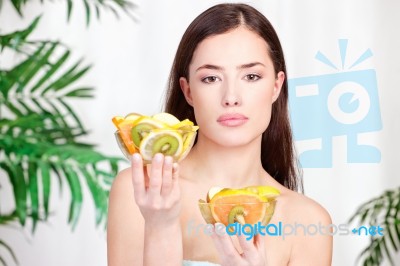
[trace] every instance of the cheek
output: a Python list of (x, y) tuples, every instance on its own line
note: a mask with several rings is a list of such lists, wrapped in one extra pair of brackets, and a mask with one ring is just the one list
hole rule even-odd
[(192, 91), (193, 106), (197, 123), (200, 125), (207, 121), (205, 121), (205, 120), (212, 118), (213, 112), (215, 115), (215, 111), (213, 111), (213, 106), (215, 106), (215, 103), (217, 96), (210, 93), (198, 93), (198, 91)]
[(261, 93), (257, 93), (259, 94), (253, 96), (249, 101), (251, 104), (250, 108), (252, 108), (254, 117), (256, 118), (255, 120), (257, 124), (256, 126), (260, 131), (264, 131), (268, 126), (270, 121), (273, 101), (273, 94), (271, 90), (266, 90)]

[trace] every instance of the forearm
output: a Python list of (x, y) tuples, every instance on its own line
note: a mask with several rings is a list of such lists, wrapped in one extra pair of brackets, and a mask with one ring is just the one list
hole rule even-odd
[(179, 222), (173, 224), (156, 227), (153, 226), (145, 225), (144, 247), (143, 260), (145, 266), (161, 265), (172, 266), (182, 265), (183, 254), (182, 239), (182, 235), (181, 228)]

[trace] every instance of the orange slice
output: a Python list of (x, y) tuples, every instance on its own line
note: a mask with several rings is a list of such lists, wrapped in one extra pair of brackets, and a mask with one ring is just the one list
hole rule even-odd
[(137, 150), (135, 147), (131, 137), (131, 129), (139, 119), (141, 117), (135, 114), (130, 114), (124, 118), (120, 117), (115, 117), (113, 118), (113, 122), (116, 126), (118, 129), (119, 140), (123, 142), (123, 144), (126, 148), (129, 154), (134, 154)]
[[(266, 205), (264, 197), (258, 195), (250, 191), (239, 189), (223, 189), (215, 195), (210, 201), (210, 206), (211, 212), (213, 216), (216, 221), (222, 223), (226, 226), (231, 223), (236, 222), (252, 224), (263, 221), (265, 215), (266, 209)], [(239, 217), (240, 215), (240, 219), (235, 220), (231, 217)], [(239, 213), (233, 213), (231, 212), (241, 212)]]
[(123, 121), (124, 121), (124, 118), (120, 116), (116, 116), (112, 118), (112, 121), (114, 125), (118, 128), (119, 124)]

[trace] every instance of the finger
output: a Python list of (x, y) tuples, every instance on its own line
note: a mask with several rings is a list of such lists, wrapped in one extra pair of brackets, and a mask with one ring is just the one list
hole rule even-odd
[(158, 153), (153, 157), (151, 167), (151, 175), (149, 178), (149, 185), (148, 192), (151, 194), (156, 195), (160, 195), (162, 180), (162, 173), (164, 156), (160, 153)]
[(265, 250), (265, 236), (264, 238), (262, 234), (256, 234), (254, 238), (254, 244), (257, 249), (262, 251)]
[(172, 178), (173, 162), (173, 158), (170, 156), (166, 156), (164, 160), (163, 169), (162, 181), (161, 194), (163, 196), (167, 195), (170, 193), (172, 186)]
[(257, 250), (254, 244), (254, 240), (253, 237), (255, 236), (243, 235), (245, 234), (241, 234), (237, 236), (241, 248), (243, 252), (243, 256), (248, 257), (246, 258), (251, 258), (255, 256), (256, 256)]
[(177, 163), (173, 163), (172, 170), (172, 183), (173, 189), (178, 187), (179, 185), (179, 164)]
[(151, 176), (151, 164), (146, 164), (144, 169), (146, 170), (144, 170), (145, 176), (144, 180), (145, 184), (145, 191), (147, 191), (149, 186), (149, 176)]
[[(212, 239), (219, 254), (224, 254), (229, 257), (236, 257), (240, 256), (233, 243), (231, 238), (227, 233), (224, 225), (220, 223), (216, 223), (214, 226), (214, 230), (212, 234), (211, 235)], [(221, 228), (222, 228), (223, 226), (224, 230), (217, 230)]]
[(136, 199), (141, 197), (145, 195), (144, 174), (142, 157), (137, 153), (136, 153), (132, 155), (131, 163), (132, 181), (134, 190), (134, 194)]

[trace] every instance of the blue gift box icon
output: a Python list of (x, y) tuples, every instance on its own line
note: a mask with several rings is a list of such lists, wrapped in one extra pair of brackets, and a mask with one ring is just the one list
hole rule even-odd
[(289, 79), (289, 104), (294, 137), (296, 141), (318, 139), (321, 143), (320, 148), (305, 151), (298, 155), (303, 168), (327, 168), (332, 167), (332, 136), (347, 136), (347, 163), (379, 163), (381, 159), (380, 151), (376, 147), (368, 145), (362, 145), (358, 143), (358, 134), (368, 132), (378, 131), (382, 129), (376, 74), (375, 69), (366, 69), (368, 70), (349, 71), (330, 74)]

